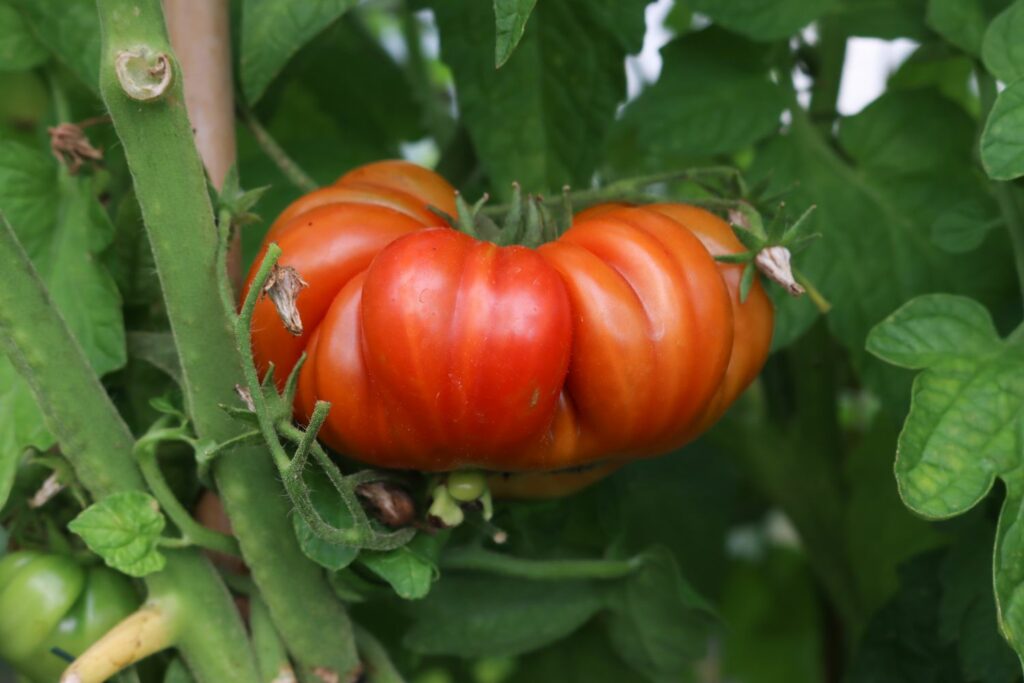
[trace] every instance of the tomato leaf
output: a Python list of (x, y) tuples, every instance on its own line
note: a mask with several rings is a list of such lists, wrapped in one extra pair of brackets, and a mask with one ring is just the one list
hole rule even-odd
[(364, 551), (359, 555), (358, 562), (382, 579), (388, 582), (399, 597), (408, 600), (423, 599), (430, 591), (432, 585), (439, 575), (437, 564), (437, 558), (447, 534), (428, 535), (420, 533), (406, 545), (390, 551)]
[[(87, 179), (67, 176), (59, 172), (52, 158), (43, 153), (13, 142), (0, 142), (0, 206), (27, 251), (62, 315), (98, 373), (104, 374), (124, 365), (126, 355), (120, 299), (112, 278), (97, 258), (108, 245), (112, 235), (112, 226), (92, 193)], [(30, 390), (6, 358), (0, 358), (0, 474), (0, 506), (6, 500), (16, 459), (28, 445), (44, 449), (53, 444)]]
[(599, 624), (592, 623), (586, 625), (568, 637), (544, 649), (526, 654), (516, 659), (516, 666), (510, 677), (503, 680), (507, 683), (536, 683), (540, 681), (585, 681), (589, 683), (620, 683), (637, 680), (637, 674), (620, 659), (608, 641), (605, 631)]
[(48, 51), (31, 33), (27, 22), (19, 12), (9, 4), (0, 2), (0, 71), (14, 71), (30, 69), (43, 63), (48, 57)]
[(94, 93), (98, 94), (98, 79), (101, 48), (100, 43), (101, 39), (99, 21), (96, 5), (92, 0), (13, 0), (13, 4), (20, 9), (39, 41), (77, 76), (79, 80)]
[(927, 9), (926, 22), (929, 27), (955, 46), (973, 56), (977, 56), (981, 53), (983, 37), (989, 20), (988, 6), (996, 3), (983, 0), (929, 0)]
[[(676, 168), (681, 160), (734, 152), (752, 144), (776, 130), (780, 116), (788, 103), (787, 96), (777, 83), (772, 82), (762, 46), (716, 28), (708, 29), (676, 38), (662, 49), (663, 69), (659, 80), (628, 105), (611, 130), (609, 144), (615, 159), (616, 172), (641, 166), (651, 169)], [(717, 113), (708, 118), (709, 110)]]
[(524, 34), (527, 22), (537, 0), (494, 0), (495, 24), (496, 39), (495, 44), (495, 65), (498, 69), (509, 59)]
[(91, 550), (102, 557), (107, 565), (131, 576), (140, 577), (161, 570), (167, 561), (157, 548), (166, 521), (156, 500), (149, 495), (140, 491), (126, 491), (107, 496), (83, 511), (68, 525), (69, 530), (80, 536)]
[(1024, 0), (1017, 0), (990, 22), (984, 36), (982, 47), (982, 55), (986, 68), (998, 79), (1008, 83), (1024, 78), (1024, 41), (1021, 37), (1024, 33)]
[(313, 0), (297, 3), (290, 0), (245, 0), (242, 4), (242, 15), (239, 66), (242, 89), (248, 102), (253, 105), (259, 100), (272, 80), (299, 49), (335, 21), (347, 10), (355, 4), (354, 0)]
[(500, 656), (515, 656), (557, 641), (573, 632), (601, 609), (603, 603), (601, 591), (593, 584), (581, 582), (526, 581), (494, 576), (461, 576), (449, 574), (437, 584), (426, 599), (416, 605), (413, 624), (403, 640), (407, 647), (424, 654), (446, 654), (465, 657)]
[(690, 0), (689, 4), (692, 9), (709, 17), (717, 24), (757, 41), (771, 41), (788, 37), (823, 14), (836, 4), (836, 0), (734, 0), (730, 2), (723, 2), (719, 0)]
[(656, 547), (645, 552), (641, 570), (614, 586), (607, 597), (610, 614), (606, 623), (610, 640), (618, 653), (631, 667), (654, 680), (684, 680), (692, 675), (696, 662), (706, 654), (708, 629), (713, 620), (709, 606), (684, 579), (671, 553), (665, 548)]
[(922, 41), (930, 36), (924, 21), (926, 0), (843, 0), (830, 14), (849, 36), (875, 37), (891, 40), (902, 37), (911, 38)]
[(1011, 84), (998, 95), (985, 125), (981, 139), (981, 160), (987, 174), (995, 180), (1011, 180), (1024, 175), (1024, 78)]
[(493, 66), (493, 15), (488, 2), (455, 3), (439, 0), (432, 4), (441, 34), (442, 55), (454, 74), (460, 110), (477, 152), (496, 192), (509, 195), (512, 182), (517, 180), (530, 192), (588, 183), (601, 154), (602, 143), (620, 102), (625, 96), (624, 58), (628, 51), (638, 50), (642, 40), (645, 0), (551, 0), (539, 3), (514, 55), (496, 72)]
[(967, 200), (951, 208), (936, 218), (931, 227), (931, 239), (934, 244), (948, 253), (954, 254), (967, 253), (979, 247), (985, 240), (989, 231), (999, 223), (999, 217), (991, 213), (991, 207), (972, 200)]
[(1024, 456), (1024, 340), (1019, 332), (1002, 341), (987, 316), (973, 301), (944, 294), (914, 299), (877, 327), (868, 340), (869, 350), (887, 361), (923, 369), (914, 382), (911, 408), (899, 441), (895, 471), (901, 496), (910, 509), (928, 518), (941, 519), (965, 513), (987, 495), (997, 477), (1002, 478), (1007, 490), (996, 538), (994, 579), (1001, 631), (1018, 653), (1024, 653), (1024, 605), (1017, 590), (1024, 579), (1024, 564), (1021, 560), (1024, 534), (1014, 522), (1024, 511), (1024, 476), (1020, 475)]

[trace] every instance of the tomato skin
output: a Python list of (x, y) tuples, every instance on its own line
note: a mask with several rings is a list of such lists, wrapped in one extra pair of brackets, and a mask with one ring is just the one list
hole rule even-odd
[(346, 173), (333, 184), (336, 186), (362, 184), (395, 190), (412, 196), (421, 201), (424, 206), (432, 206), (452, 216), (456, 216), (455, 190), (443, 177), (429, 170), (405, 160), (384, 160), (361, 166)]
[(301, 374), (300, 410), (309, 410), (308, 397), (315, 396), (336, 406), (328, 417), (327, 434), (339, 440), (342, 449), (376, 465), (441, 471), (462, 467), (504, 468), (509, 453), (521, 450), (548, 428), (567, 371), (571, 323), (568, 299), (557, 274), (534, 251), (521, 247), (498, 247), (449, 229), (430, 229), (395, 240), (377, 256), (364, 278), (349, 285), (338, 297), (320, 326), (316, 347)]
[(65, 556), (27, 551), (9, 553), (0, 562), (0, 657), (13, 665), (16, 670), (36, 683), (56, 683), (68, 663), (50, 651), (58, 647), (73, 656), (78, 656), (116, 624), (134, 611), (140, 602), (129, 579), (103, 566), (86, 567)]
[[(547, 472), (597, 464), (593, 469), (549, 481), (539, 474), (499, 486), (518, 498), (567, 492), (598, 479), (629, 460), (659, 455), (688, 443), (715, 422), (758, 373), (769, 351), (773, 320), (771, 304), (758, 283), (745, 303), (738, 300), (742, 266), (715, 262), (714, 255), (744, 251), (727, 223), (705, 210), (680, 204), (603, 205), (581, 212), (565, 235), (534, 250), (483, 243), (451, 229), (436, 227), (416, 212), (376, 198), (355, 204), (350, 193), (342, 203), (301, 204), (273, 235), (283, 250), (281, 264), (294, 266), (311, 285), (297, 299), (306, 332), (296, 339), (285, 333), (269, 301), (260, 301), (254, 322), (253, 351), (261, 372), (273, 361), (279, 385), (304, 349), (309, 357), (300, 377), (295, 416), (307, 421), (317, 399), (333, 404), (320, 436), (331, 447), (376, 466), (436, 471), (473, 467), (504, 472)], [(394, 162), (382, 162), (345, 174), (332, 189), (362, 184), (422, 195), (445, 187), (420, 168), (412, 178), (402, 178)]]

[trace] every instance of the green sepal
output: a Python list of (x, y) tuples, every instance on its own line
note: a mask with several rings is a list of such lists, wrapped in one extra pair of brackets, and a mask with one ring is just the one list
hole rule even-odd
[(756, 277), (756, 267), (752, 261), (745, 266), (742, 276), (740, 286), (740, 302), (745, 303), (748, 297), (754, 282), (754, 278)]

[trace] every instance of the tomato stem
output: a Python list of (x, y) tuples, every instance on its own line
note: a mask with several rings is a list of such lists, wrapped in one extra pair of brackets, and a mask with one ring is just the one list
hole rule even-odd
[(237, 107), (239, 116), (251, 132), (257, 144), (264, 153), (277, 167), (285, 178), (303, 193), (310, 192), (318, 188), (319, 184), (294, 161), (259, 121), (251, 110), (243, 104), (239, 103)]
[(440, 568), (448, 570), (479, 571), (512, 577), (536, 580), (618, 579), (634, 573), (641, 568), (644, 562), (644, 555), (638, 555), (624, 560), (602, 559), (572, 559), (542, 560), (521, 558), (477, 547), (464, 547), (447, 550), (440, 559)]

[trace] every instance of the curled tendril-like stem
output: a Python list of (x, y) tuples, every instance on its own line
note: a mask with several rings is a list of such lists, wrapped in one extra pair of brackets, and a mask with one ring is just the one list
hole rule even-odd
[[(328, 413), (330, 404), (322, 401), (317, 403), (306, 430), (299, 429), (290, 421), (290, 406), (296, 389), (298, 372), (302, 359), (289, 377), (283, 394), (278, 394), (273, 382), (261, 382), (252, 359), (251, 340), (252, 317), (258, 299), (272, 276), (282, 250), (275, 244), (271, 244), (250, 287), (235, 325), (236, 342), (246, 361), (243, 368), (252, 406), (262, 433), (281, 476), (287, 493), (298, 513), (318, 538), (327, 542), (375, 550), (387, 550), (402, 546), (416, 534), (412, 527), (382, 532), (373, 525), (357, 494), (357, 486), (372, 481), (386, 479), (387, 475), (370, 471), (345, 476), (318, 442), (316, 436)], [(353, 521), (351, 527), (337, 527), (324, 520), (313, 504), (303, 473), (311, 457), (325, 473), (350, 513)], [(294, 453), (290, 458), (281, 440), (283, 438), (295, 445)]]

